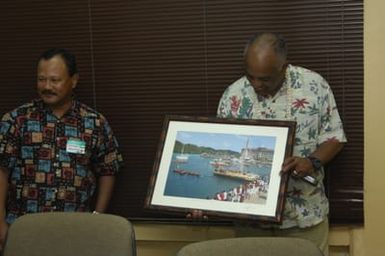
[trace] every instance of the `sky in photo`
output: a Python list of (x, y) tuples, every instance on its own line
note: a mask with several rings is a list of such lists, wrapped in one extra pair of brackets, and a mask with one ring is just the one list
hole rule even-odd
[(241, 152), (242, 149), (246, 147), (247, 139), (249, 139), (248, 148), (254, 148), (263, 147), (274, 150), (276, 138), (272, 136), (252, 136), (228, 134), (216, 133), (187, 132), (177, 132), (177, 137), (176, 139), (184, 144), (192, 144), (197, 146), (210, 147), (219, 150), (230, 150), (238, 152)]

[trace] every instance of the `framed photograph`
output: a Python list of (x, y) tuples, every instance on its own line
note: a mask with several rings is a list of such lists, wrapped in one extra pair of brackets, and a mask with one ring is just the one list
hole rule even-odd
[(257, 120), (241, 120), (200, 117), (176, 116), (166, 116), (155, 161), (145, 205), (146, 208), (168, 212), (178, 212), (186, 214), (195, 209), (201, 210), (205, 215), (239, 219), (255, 219), (277, 223), (281, 222), (288, 176), (280, 174), (282, 164), (285, 158), (291, 155), (294, 141), (295, 122), (289, 121)]

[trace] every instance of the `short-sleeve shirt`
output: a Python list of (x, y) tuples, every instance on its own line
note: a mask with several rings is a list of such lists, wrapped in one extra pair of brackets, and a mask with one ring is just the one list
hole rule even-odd
[[(245, 76), (240, 78), (226, 89), (220, 101), (217, 112), (217, 116), (223, 118), (288, 120), (296, 121), (295, 145), (293, 151), (293, 156), (307, 157), (321, 144), (329, 140), (335, 140), (341, 142), (346, 142), (346, 138), (333, 94), (326, 80), (315, 72), (298, 66), (288, 65), (283, 85), (273, 97), (263, 97), (257, 94), (253, 87)], [(322, 181), (324, 177), (324, 169), (315, 172), (315, 178), (320, 182), (314, 186), (300, 179), (289, 178), (285, 207), (283, 215), (283, 221), (279, 228), (302, 227), (308, 227), (318, 224), (328, 216), (329, 206)]]
[(7, 213), (6, 221), (11, 224), (17, 217), (27, 213), (54, 211), (89, 211), (89, 205), (96, 186), (96, 177), (114, 175), (118, 172), (122, 159), (118, 147), (118, 143), (105, 117), (84, 104), (74, 100), (69, 111), (59, 119), (53, 113), (41, 100), (36, 100), (19, 107), (3, 116), (0, 125), (0, 166), (5, 167), (9, 172), (9, 191), (6, 209)]

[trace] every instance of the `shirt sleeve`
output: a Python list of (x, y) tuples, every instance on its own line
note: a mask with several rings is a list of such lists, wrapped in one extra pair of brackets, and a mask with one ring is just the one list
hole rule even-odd
[(10, 112), (5, 114), (2, 118), (0, 122), (0, 166), (6, 168), (10, 171), (15, 167), (19, 149), (18, 131), (17, 126), (16, 117), (15, 113)]
[(96, 174), (99, 176), (112, 176), (116, 174), (119, 170), (122, 165), (123, 161), (122, 155), (119, 150), (119, 146), (117, 141), (110, 126), (109, 126), (108, 122), (105, 118), (101, 118), (101, 130), (99, 134), (98, 143), (96, 149), (96, 159), (94, 163)]
[(226, 89), (221, 98), (218, 105), (217, 112), (217, 117), (220, 118), (224, 118), (231, 117), (230, 109), (229, 105), (228, 92), (229, 89)]
[(252, 105), (251, 102), (247, 96), (247, 90), (244, 84), (244, 80), (241, 78), (229, 86), (224, 92), (219, 102), (217, 112), (217, 117), (222, 118), (249, 119), (250, 110)]
[(340, 142), (345, 142), (347, 141), (340, 116), (337, 107), (333, 93), (326, 81), (324, 80), (322, 83), (322, 88), (324, 88), (324, 92), (325, 93), (321, 94), (320, 101), (321, 110), (320, 119), (320, 130), (318, 138), (318, 144), (322, 144), (324, 142), (331, 140), (336, 140)]

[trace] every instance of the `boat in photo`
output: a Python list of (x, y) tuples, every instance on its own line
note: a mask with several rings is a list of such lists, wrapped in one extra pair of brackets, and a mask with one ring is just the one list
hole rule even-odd
[(195, 172), (182, 169), (174, 169), (173, 172), (181, 175), (187, 175), (199, 177), (200, 175), (199, 173)]
[(215, 159), (211, 161), (210, 160), (210, 165), (214, 166), (216, 168), (230, 165), (230, 162), (222, 159)]
[(186, 154), (184, 154), (184, 149), (185, 145), (183, 143), (182, 149), (180, 154), (176, 156), (176, 162), (180, 163), (184, 163), (188, 162), (189, 156)]
[(218, 164), (214, 165), (215, 169), (214, 167), (213, 174), (219, 176), (220, 176), (247, 181), (255, 181), (259, 179), (260, 177), (259, 175), (255, 174), (249, 172), (244, 170), (246, 165), (250, 165), (249, 162), (253, 160), (252, 159), (249, 155), (249, 150), (248, 146), (249, 142), (249, 138), (248, 137), (246, 143), (245, 147), (241, 153), (241, 156), (238, 161), (239, 163), (239, 169), (229, 169), (225, 168), (225, 165), (220, 165)]
[(243, 180), (248, 181), (254, 181), (259, 179), (260, 178), (259, 175), (250, 173), (249, 172), (245, 172), (238, 170), (224, 169), (220, 168), (216, 168), (215, 170), (214, 168), (213, 174), (216, 175), (231, 178)]

